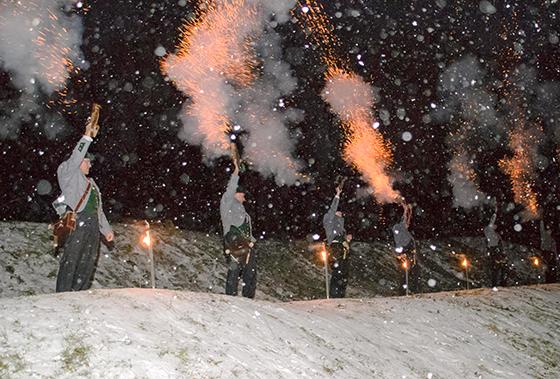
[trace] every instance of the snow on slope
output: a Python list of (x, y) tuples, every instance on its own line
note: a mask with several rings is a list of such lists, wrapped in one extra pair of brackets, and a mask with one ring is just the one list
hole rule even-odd
[(560, 378), (560, 284), (493, 290), (477, 290), (394, 298), (323, 300), (280, 303), (205, 293), (142, 289), (95, 290), (82, 292), (0, 299), (0, 376), (14, 378), (330, 378)]
[[(158, 288), (223, 293), (225, 280), (226, 267), (222, 253), (222, 244), (219, 237), (202, 233), (178, 230), (171, 225), (153, 225), (156, 239), (155, 250), (156, 275)], [(45, 294), (54, 292), (58, 264), (58, 260), (49, 253), (52, 249), (46, 224), (19, 222), (0, 222), (0, 297), (12, 297), (22, 295)], [(323, 270), (316, 251), (311, 251), (308, 241), (259, 241), (257, 245), (258, 272), (257, 298), (267, 300), (306, 300), (325, 297)], [(418, 241), (417, 245), (422, 257), (424, 292), (460, 289), (465, 288), (465, 279), (458, 259), (463, 252), (472, 260), (472, 266), (469, 276), (471, 288), (489, 285), (486, 261), (484, 255), (484, 241), (480, 238), (465, 238), (446, 241)], [(149, 268), (146, 253), (138, 246), (139, 232), (130, 224), (115, 224), (116, 242), (112, 252), (103, 246), (93, 288), (116, 288), (149, 287)], [(381, 241), (367, 243), (357, 242), (352, 245), (348, 297), (368, 297), (393, 295), (397, 293), (397, 283), (403, 272), (396, 266), (391, 246)], [(535, 269), (526, 258), (536, 253), (517, 245), (507, 245), (507, 251), (515, 267), (510, 276), (509, 284), (532, 284), (542, 281), (542, 268)], [(430, 280), (432, 287), (426, 285)]]

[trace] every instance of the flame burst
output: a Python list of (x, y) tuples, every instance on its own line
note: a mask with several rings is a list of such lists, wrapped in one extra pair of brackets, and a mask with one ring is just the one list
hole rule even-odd
[(514, 153), (512, 157), (502, 159), (499, 163), (500, 168), (510, 177), (515, 202), (524, 206), (523, 219), (528, 220), (539, 218), (539, 207), (536, 193), (534, 190), (534, 182), (536, 175), (535, 164), (539, 142), (542, 131), (541, 127), (536, 127), (531, 130), (520, 125), (513, 130), (510, 136), (509, 146)]
[(332, 26), (325, 14), (321, 5), (312, 0), (304, 2), (298, 1), (301, 13), (296, 14), (304, 19), (302, 23), (311, 39), (322, 51), (322, 60), (327, 65), (326, 78), (326, 85), (322, 93), (323, 99), (330, 104), (332, 110), (338, 115), (344, 129), (345, 139), (343, 150), (343, 156), (346, 162), (358, 170), (371, 188), (376, 199), (380, 202), (395, 202), (400, 198), (400, 194), (392, 188), (393, 179), (386, 173), (393, 161), (393, 157), (390, 144), (385, 141), (381, 133), (373, 127), (374, 119), (372, 109), (374, 105), (372, 87), (356, 74), (348, 72), (348, 65), (335, 52), (341, 47), (338, 40), (334, 35)]
[[(67, 82), (72, 74), (79, 74), (80, 68), (74, 64), (81, 59), (80, 47), (82, 40), (82, 27), (80, 18), (73, 14), (79, 10), (73, 8), (79, 0), (67, 0), (56, 2), (40, 0), (5, 2), (0, 5), (0, 34), (3, 38), (0, 47), (4, 67), (13, 73), (14, 84), (29, 93), (34, 93), (39, 86), (49, 95), (54, 95), (49, 104), (57, 103), (67, 107), (74, 104), (75, 100), (67, 99), (68, 93)], [(82, 8), (80, 12), (88, 11)]]
[(202, 2), (193, 21), (187, 22), (181, 30), (181, 35), (176, 54), (165, 57), (161, 63), (162, 72), (172, 80), (177, 88), (191, 97), (193, 103), (188, 107), (185, 125), (185, 132), (190, 141), (201, 144), (211, 158), (229, 154), (229, 142), (227, 135), (230, 129), (230, 120), (227, 113), (232, 106), (232, 87), (244, 87), (250, 85), (254, 79), (254, 71), (256, 64), (251, 43), (251, 36), (259, 30), (257, 28), (259, 13), (255, 5), (243, 0), (232, 0), (218, 3), (207, 1)]
[(373, 115), (371, 110), (373, 106), (373, 93), (370, 85), (364, 82), (362, 78), (355, 74), (350, 74), (343, 71), (331, 71), (325, 88), (322, 95), (339, 117), (343, 124), (346, 138), (343, 150), (343, 158), (361, 173), (373, 191), (375, 198), (380, 202), (395, 202), (400, 195), (392, 189), (392, 180), (386, 173), (387, 168), (391, 165), (393, 157), (390, 146), (384, 139), (380, 132), (373, 127)]
[(152, 242), (149, 230), (146, 230), (145, 234), (142, 239), (142, 242), (144, 246), (148, 248), (151, 247)]

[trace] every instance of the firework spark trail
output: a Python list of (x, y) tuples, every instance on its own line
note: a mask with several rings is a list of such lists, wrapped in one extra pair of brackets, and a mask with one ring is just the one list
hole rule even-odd
[[(37, 102), (39, 92), (62, 99), (67, 95), (67, 82), (71, 75), (78, 72), (82, 56), (80, 48), (83, 28), (81, 18), (70, 11), (79, 0), (30, 0), (3, 2), (0, 7), (0, 63), (5, 70), (10, 72), (13, 85), (21, 91), (21, 97), (15, 102), (9, 100), (3, 102), (2, 108), (14, 110), (4, 118), (0, 130), (0, 138), (16, 138), (22, 121), (28, 121), (31, 115), (43, 110)], [(45, 129), (48, 136), (54, 137), (60, 128), (46, 124)], [(47, 119), (55, 116), (47, 115)]]
[(320, 48), (322, 53), (321, 58), (323, 62), (327, 67), (329, 71), (347, 70), (348, 65), (344, 62), (336, 52), (341, 49), (341, 45), (339, 41), (336, 37), (332, 25), (327, 17), (322, 5), (315, 0), (305, 1), (298, 0), (299, 9), (293, 9), (293, 16), (301, 18), (301, 23), (305, 28), (304, 30), (315, 45)]
[(514, 194), (514, 201), (519, 204), (523, 205), (525, 209), (522, 215), (524, 220), (531, 220), (539, 217), (540, 213), (537, 196), (534, 190), (534, 182), (536, 178), (536, 164), (538, 153), (538, 148), (543, 136), (543, 130), (539, 127), (527, 128), (521, 123), (511, 131), (509, 145), (514, 154), (511, 158), (504, 158), (499, 163), (500, 168), (509, 176)]
[(325, 14), (321, 5), (313, 0), (304, 2), (299, 1), (304, 24), (310, 37), (320, 48), (322, 52), (322, 58), (327, 67), (326, 78), (326, 85), (322, 93), (323, 98), (340, 119), (344, 128), (345, 140), (343, 151), (343, 158), (361, 173), (373, 192), (376, 199), (379, 203), (394, 202), (399, 200), (400, 194), (392, 188), (393, 180), (387, 172), (393, 161), (392, 150), (379, 131), (373, 127), (374, 119), (372, 110), (374, 106), (374, 98), (373, 91), (370, 85), (357, 75), (350, 72), (346, 67), (350, 66), (335, 53), (340, 47), (338, 40), (334, 35), (332, 26)]
[(506, 122), (510, 127), (509, 146), (514, 156), (503, 158), (499, 163), (499, 167), (509, 176), (515, 202), (524, 206), (524, 210), (521, 215), (523, 221), (541, 218), (537, 194), (535, 190), (535, 181), (538, 177), (537, 171), (538, 149), (544, 138), (544, 133), (541, 126), (527, 122), (527, 111), (523, 95), (525, 84), (516, 82), (516, 75), (519, 71), (519, 65), (522, 56), (521, 51), (515, 48), (515, 36), (519, 31), (518, 13), (515, 7), (512, 12), (512, 16), (503, 22), (504, 29), (500, 37), (514, 41), (512, 46), (505, 49), (503, 53), (503, 59), (500, 66), (503, 78), (503, 98), (505, 102)]
[(61, 11), (63, 7), (75, 4), (78, 0), (62, 0), (56, 1), (37, 0), (33, 1), (16, 2), (0, 5), (0, 33), (3, 37), (0, 43), (0, 59), (4, 67), (15, 75), (14, 81), (17, 86), (30, 92), (34, 91), (35, 81), (38, 81), (44, 91), (48, 94), (64, 89), (67, 81), (75, 67), (74, 62), (78, 62), (81, 57), (80, 49), (82, 32), (81, 20), (76, 16), (67, 16)]
[[(192, 103), (184, 105), (182, 117), (183, 127), (181, 137), (188, 141), (202, 146), (206, 161), (229, 154), (229, 131), (236, 125), (248, 134), (244, 156), (253, 163), (255, 168), (265, 176), (274, 175), (278, 184), (293, 184), (299, 176), (297, 170), (302, 166), (292, 158), (293, 144), (284, 123), (294, 120), (288, 116), (281, 118), (275, 107), (279, 96), (286, 96), (289, 92), (278, 88), (286, 86), (276, 80), (266, 69), (274, 65), (261, 63), (265, 58), (259, 50), (259, 61), (255, 59), (260, 40), (268, 38), (275, 34), (267, 25), (269, 14), (274, 14), (277, 22), (285, 22), (289, 19), (283, 16), (294, 4), (292, 0), (283, 0), (269, 3), (252, 0), (220, 0), (216, 1), (204, 1), (197, 18), (184, 26), (176, 54), (167, 56), (161, 63), (162, 70), (182, 92), (190, 97)], [(275, 67), (290, 81), (288, 70), (278, 60), (282, 53), (274, 55)], [(260, 75), (255, 74), (257, 67), (262, 68)]]

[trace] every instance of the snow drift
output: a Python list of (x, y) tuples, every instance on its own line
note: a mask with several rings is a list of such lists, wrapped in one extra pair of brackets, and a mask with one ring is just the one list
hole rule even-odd
[(284, 303), (274, 303), (210, 294), (162, 290), (134, 289), (106, 290), (25, 297), (0, 300), (1, 339), (0, 350), (0, 376), (17, 378), (40, 377), (74, 378), (79, 377), (104, 378), (108, 377), (131, 378), (326, 378), (557, 378), (560, 374), (560, 333), (557, 326), (560, 316), (560, 285), (434, 294), (410, 298), (324, 300)]

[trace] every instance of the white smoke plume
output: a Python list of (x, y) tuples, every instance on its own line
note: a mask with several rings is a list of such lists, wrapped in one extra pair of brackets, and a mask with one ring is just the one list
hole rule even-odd
[(2, 106), (4, 113), (1, 117), (0, 138), (16, 138), (22, 122), (35, 118), (35, 122), (43, 124), (47, 135), (53, 137), (55, 130), (42, 121), (53, 116), (33, 117), (43, 110), (38, 101), (42, 94), (49, 95), (64, 88), (74, 66), (78, 65), (82, 56), (80, 48), (83, 30), (81, 18), (69, 11), (79, 0), (28, 0), (24, 1), (3, 1), (0, 5), (0, 66), (9, 73), (13, 84), (19, 91), (21, 98), (17, 101), (4, 102)]
[[(294, 184), (299, 175), (300, 163), (293, 159), (294, 143), (290, 138), (287, 124), (298, 120), (293, 110), (283, 109), (281, 98), (295, 89), (295, 80), (291, 75), (289, 66), (282, 61), (279, 39), (273, 31), (274, 26), (290, 19), (289, 11), (296, 3), (291, 0), (269, 1), (247, 0), (221, 0), (214, 2), (205, 2), (199, 18), (186, 26), (177, 54), (166, 56), (162, 63), (162, 69), (181, 91), (192, 100), (184, 106), (182, 113), (183, 128), (179, 136), (190, 143), (201, 145), (205, 159), (210, 161), (221, 156), (229, 155), (229, 132), (234, 125), (248, 134), (243, 138), (245, 156), (263, 176), (274, 176), (278, 184)], [(256, 69), (261, 63), (261, 73)], [(256, 60), (258, 50), (260, 62)]]
[(451, 184), (454, 198), (452, 206), (456, 208), (461, 207), (465, 209), (470, 209), (474, 207), (481, 206), (487, 202), (486, 195), (480, 191), (473, 177), (475, 174), (469, 157), (463, 152), (456, 152), (452, 158), (448, 165), (450, 172), (448, 179)]
[(489, 148), (493, 148), (503, 134), (502, 125), (499, 120), (496, 110), (497, 99), (485, 86), (485, 73), (476, 58), (472, 56), (467, 56), (452, 64), (440, 75), (439, 88), (443, 98), (443, 103), (432, 115), (435, 120), (439, 122), (452, 123), (458, 128), (447, 137), (447, 142), (453, 153), (451, 160), (448, 164), (449, 173), (448, 180), (452, 187), (454, 197), (453, 206), (468, 209), (484, 205), (487, 197), (479, 189), (475, 167), (477, 150), (483, 142)]
[(263, 74), (251, 86), (240, 94), (243, 101), (235, 120), (248, 131), (248, 136), (244, 140), (244, 155), (264, 177), (274, 176), (278, 185), (292, 185), (302, 176), (297, 173), (303, 165), (292, 157), (295, 148), (285, 124), (300, 122), (303, 117), (302, 112), (292, 109), (285, 109), (282, 98), (292, 93), (297, 88), (297, 81), (292, 75), (289, 65), (281, 60), (282, 53), (280, 36), (270, 29), (262, 36), (257, 49), (263, 63)]

